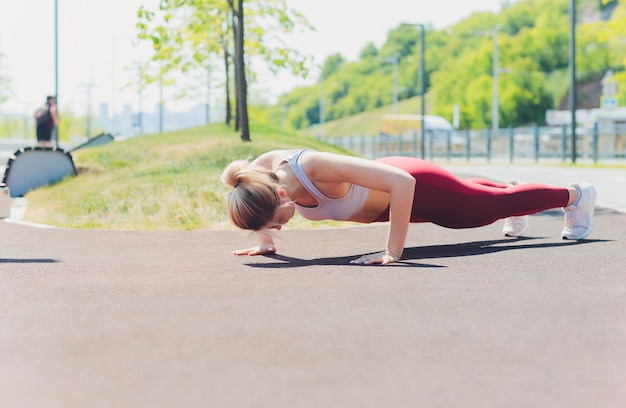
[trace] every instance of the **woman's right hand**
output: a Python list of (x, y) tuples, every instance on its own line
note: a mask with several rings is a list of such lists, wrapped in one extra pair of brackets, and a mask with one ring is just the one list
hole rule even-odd
[(269, 253), (272, 254), (276, 252), (276, 248), (274, 244), (264, 243), (259, 245), (251, 248), (232, 251), (234, 255), (247, 255), (251, 256), (267, 254)]

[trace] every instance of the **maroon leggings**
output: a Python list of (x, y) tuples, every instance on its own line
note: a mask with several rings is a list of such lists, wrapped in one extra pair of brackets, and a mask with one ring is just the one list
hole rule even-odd
[[(445, 227), (458, 229), (485, 226), (505, 217), (533, 214), (544, 210), (566, 206), (569, 199), (569, 192), (567, 188), (553, 187), (535, 183), (527, 183), (515, 185), (509, 185), (481, 179), (460, 179), (441, 167), (427, 161), (409, 157), (386, 157), (376, 161), (405, 170), (415, 178), (416, 182), (411, 218), (411, 223), (430, 222)], [(374, 221), (383, 222), (389, 220), (389, 208)]]

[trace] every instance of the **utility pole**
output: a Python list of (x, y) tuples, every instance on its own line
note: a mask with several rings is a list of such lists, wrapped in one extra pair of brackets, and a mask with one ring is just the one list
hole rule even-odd
[(159, 132), (162, 133), (164, 132), (164, 107), (163, 88), (162, 67), (162, 63), (161, 66), (159, 70)]
[(425, 63), (424, 59), (425, 57), (425, 28), (423, 24), (414, 24), (420, 28), (420, 56), (419, 79), (420, 84), (421, 104), (421, 158), (425, 160), (425, 71), (424, 73)]
[(493, 30), (493, 61), (492, 66), (493, 72), (492, 117), (492, 128), (494, 135), (498, 131), (499, 127), (499, 57), (498, 34), (500, 27), (499, 25), (496, 25)]
[[(424, 24), (418, 23), (404, 23), (403, 26), (410, 26), (420, 28), (420, 55), (419, 78), (420, 87), (421, 105), (421, 158), (424, 159), (425, 157), (425, 91), (425, 60), (424, 62), (425, 54), (425, 28)], [(416, 148), (416, 142), (414, 139), (414, 151)]]
[(117, 91), (116, 86), (116, 40), (115, 35), (112, 36), (111, 69), (111, 106), (111, 126), (113, 134), (117, 134), (117, 127), (116, 104), (116, 95)]
[(483, 36), (490, 35), (493, 37), (492, 75), (493, 80), (492, 91), (492, 130), (494, 135), (499, 129), (499, 56), (498, 33), (502, 26), (498, 25), (494, 26), (491, 32), (487, 31), (477, 30), (472, 31), (474, 35), (479, 35)]
[(147, 68), (138, 63), (133, 68), (137, 70), (138, 80), (137, 84), (138, 88), (137, 90), (138, 102), (138, 108), (137, 119), (136, 123), (133, 119), (133, 129), (137, 128), (139, 134), (143, 134), (144, 130), (143, 123), (143, 105), (144, 75), (146, 72)]
[(320, 128), (320, 137), (323, 138), (325, 137), (325, 118), (324, 95), (324, 81), (323, 72), (321, 72), (320, 75), (320, 95), (319, 110), (320, 124), (319, 122)]
[(570, 85), (569, 102), (571, 113), (571, 130), (572, 134), (571, 138), (572, 148), (572, 155), (571, 159), (573, 164), (576, 163), (577, 153), (577, 142), (576, 129), (577, 125), (576, 114), (576, 103), (577, 99), (576, 84), (576, 38), (575, 34), (576, 22), (576, 0), (570, 0), (570, 4), (569, 9), (570, 13), (569, 57), (570, 79)]
[(87, 138), (91, 138), (91, 122), (92, 102), (91, 91), (95, 83), (86, 83), (84, 84), (80, 84), (77, 86), (84, 88), (86, 92), (87, 110), (86, 114), (85, 135)]
[(393, 77), (392, 94), (393, 108), (393, 112), (397, 114), (398, 112), (398, 55), (393, 55), (393, 56), (385, 59), (385, 61), (393, 63)]
[[(57, 113), (59, 115), (59, 55), (58, 33), (59, 29), (58, 18), (58, 0), (54, 0), (54, 27), (55, 59), (54, 63), (55, 67), (55, 98)], [(53, 139), (55, 147), (58, 147), (59, 135), (58, 125), (54, 130)]]
[(210, 106), (211, 86), (211, 68), (209, 67), (207, 71), (207, 94), (206, 107), (205, 116), (206, 124), (210, 124)]

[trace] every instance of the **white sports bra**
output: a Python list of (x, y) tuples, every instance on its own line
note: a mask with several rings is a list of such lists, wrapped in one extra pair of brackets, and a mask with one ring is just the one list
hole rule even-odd
[(298, 150), (288, 156), (285, 160), (291, 167), (295, 175), (304, 188), (318, 201), (317, 207), (305, 207), (295, 203), (295, 208), (304, 218), (315, 221), (327, 219), (340, 220), (340, 221), (347, 220), (361, 210), (368, 196), (369, 189), (358, 185), (352, 184), (347, 192), (343, 197), (337, 198), (329, 198), (317, 189), (307, 176), (302, 166), (301, 157), (307, 150)]

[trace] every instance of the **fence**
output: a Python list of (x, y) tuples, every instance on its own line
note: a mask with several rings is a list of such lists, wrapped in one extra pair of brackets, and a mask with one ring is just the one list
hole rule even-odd
[[(423, 145), (420, 132), (398, 136), (375, 136), (317, 137), (324, 142), (342, 147), (361, 156), (373, 159), (393, 155), (420, 157), (432, 160), (445, 160), (460, 159), (468, 161), (479, 158), (488, 161), (494, 159), (508, 161), (512, 163), (516, 160), (531, 160), (537, 162), (543, 159), (560, 160), (564, 162), (572, 159), (572, 136), (571, 127), (565, 125), (561, 127), (506, 128), (495, 131), (489, 130), (468, 130), (426, 131)], [(618, 124), (604, 125), (594, 124), (591, 128), (576, 128), (576, 158), (584, 159), (596, 163), (602, 160), (623, 159), (626, 164), (626, 124)]]

